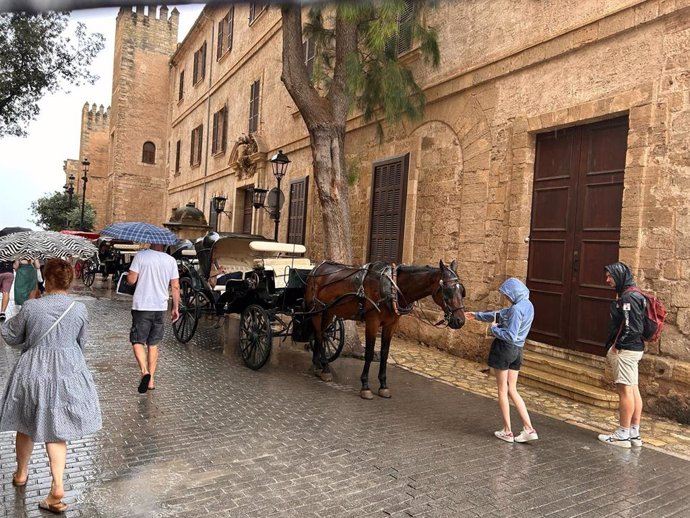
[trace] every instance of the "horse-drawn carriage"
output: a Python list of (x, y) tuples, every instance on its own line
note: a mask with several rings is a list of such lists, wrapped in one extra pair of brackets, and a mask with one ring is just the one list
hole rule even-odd
[(117, 280), (122, 273), (128, 271), (134, 256), (141, 246), (130, 241), (119, 240), (104, 236), (100, 236), (95, 243), (98, 249), (98, 256), (91, 259), (85, 260), (81, 268), (81, 277), (84, 284), (90, 287), (93, 283), (97, 273), (101, 273), (103, 281), (111, 275), (114, 280)]
[[(179, 341), (185, 343), (192, 339), (202, 315), (240, 314), (239, 337), (240, 354), (246, 365), (253, 369), (260, 369), (269, 358), (274, 337), (291, 338), (299, 342), (309, 342), (312, 347), (314, 338), (311, 315), (304, 308), (306, 277), (314, 266), (309, 259), (302, 257), (306, 250), (303, 245), (273, 242), (256, 235), (230, 234), (219, 235), (212, 232), (192, 245), (189, 241), (172, 248), (170, 252), (177, 260), (180, 273), (180, 317), (173, 325), (174, 334)], [(345, 338), (343, 320), (337, 317), (328, 326), (323, 339), (327, 361), (334, 361), (341, 353)]]

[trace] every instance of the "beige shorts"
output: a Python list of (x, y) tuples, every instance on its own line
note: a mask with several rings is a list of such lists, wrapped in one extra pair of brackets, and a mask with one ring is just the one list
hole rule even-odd
[(614, 382), (617, 384), (628, 385), (638, 385), (638, 365), (644, 354), (642, 351), (619, 350), (616, 354), (612, 353), (613, 347), (607, 352), (607, 357), (613, 369)]

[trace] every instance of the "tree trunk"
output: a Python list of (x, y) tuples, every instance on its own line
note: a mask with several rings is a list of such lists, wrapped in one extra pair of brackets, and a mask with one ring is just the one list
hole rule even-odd
[[(347, 24), (338, 16), (336, 20), (336, 61), (333, 80), (327, 96), (323, 98), (310, 82), (304, 62), (302, 39), (301, 5), (297, 3), (282, 5), (283, 59), (282, 80), (300, 112), (309, 132), (313, 159), (313, 177), (317, 187), (317, 195), (322, 209), (324, 229), (324, 254), (328, 259), (352, 265), (352, 239), (347, 176), (345, 170), (345, 156), (344, 145), (347, 113), (350, 101), (345, 85), (345, 58), (356, 49), (357, 29), (354, 24)], [(345, 351), (361, 355), (362, 348), (353, 322), (346, 322), (346, 338)]]

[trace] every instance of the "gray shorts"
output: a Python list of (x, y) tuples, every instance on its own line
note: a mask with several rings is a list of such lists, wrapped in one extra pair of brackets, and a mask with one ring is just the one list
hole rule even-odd
[(639, 385), (638, 369), (638, 365), (644, 354), (642, 351), (619, 350), (616, 355), (612, 351), (615, 347), (611, 347), (607, 353), (607, 357), (613, 369), (614, 382), (617, 384), (628, 385)]
[(132, 324), (130, 332), (130, 342), (133, 344), (145, 344), (149, 346), (155, 346), (162, 341), (164, 334), (164, 317), (167, 311), (146, 311), (132, 310)]

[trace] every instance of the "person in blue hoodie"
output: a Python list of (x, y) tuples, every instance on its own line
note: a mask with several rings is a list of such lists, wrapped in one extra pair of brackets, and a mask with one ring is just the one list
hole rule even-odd
[[(534, 308), (529, 299), (529, 290), (519, 279), (510, 277), (500, 286), (499, 292), (508, 299), (511, 305), (497, 311), (465, 312), (466, 319), (491, 322), (490, 332), (495, 338), (491, 346), (487, 364), (495, 370), (497, 384), (499, 405), (503, 420), (503, 429), (495, 432), (496, 437), (509, 443), (518, 442), (522, 443), (537, 440), (538, 436), (531, 422), (525, 403), (517, 389), (517, 381), (522, 360), (524, 344), (534, 317)], [(509, 397), (513, 401), (523, 423), (523, 430), (517, 437), (512, 434)]]

